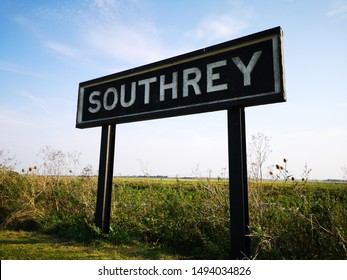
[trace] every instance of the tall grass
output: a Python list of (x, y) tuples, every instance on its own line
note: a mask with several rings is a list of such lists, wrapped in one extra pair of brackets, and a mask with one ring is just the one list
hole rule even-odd
[(328, 188), (308, 184), (301, 186), (281, 183), (280, 185), (266, 185), (250, 188), (251, 193), (250, 198), (251, 236), (255, 247), (253, 253), (255, 257), (263, 259), (347, 259), (347, 213), (346, 209), (347, 195), (347, 187), (337, 186), (332, 185)]
[(80, 222), (83, 226), (84, 221), (92, 221), (94, 209), (94, 200), (93, 198), (96, 194), (95, 185), (96, 179), (78, 178), (63, 177), (58, 181), (53, 177), (34, 174), (27, 174), (21, 175), (12, 171), (3, 171), (0, 175), (0, 189), (1, 225), (8, 228), (30, 230), (57, 230), (70, 224), (77, 226)]
[[(120, 244), (142, 242), (155, 244), (177, 250), (177, 253), (195, 258), (214, 259), (227, 259), (230, 249), (229, 224), (229, 198), (228, 181), (207, 179), (191, 180), (114, 179), (111, 215), (111, 227), (109, 235), (104, 235), (94, 225), (94, 218), (97, 178), (88, 176), (78, 177), (50, 176), (41, 173), (34, 166), (20, 174), (3, 165), (0, 169), (0, 223), (2, 228), (38, 231), (52, 233), (65, 238), (84, 242), (99, 241)], [(258, 259), (347, 259), (347, 185), (333, 184), (326, 185), (304, 181), (275, 180), (266, 182), (253, 181), (249, 182), (249, 193), (251, 257)]]
[(111, 234), (116, 240), (133, 239), (138, 239), (142, 241), (166, 244), (175, 248), (181, 253), (191, 254), (205, 258), (214, 258), (225, 257), (229, 251), (229, 218), (228, 193), (224, 184), (214, 183), (205, 181), (195, 182), (187, 182), (173, 181), (167, 185), (166, 181), (147, 182), (145, 187), (141, 181), (131, 187), (127, 180), (117, 180), (115, 185), (112, 211), (111, 228)]

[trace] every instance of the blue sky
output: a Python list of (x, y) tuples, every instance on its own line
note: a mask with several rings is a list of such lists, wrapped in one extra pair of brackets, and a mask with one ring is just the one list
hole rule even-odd
[[(316, 1), (281, 0), (273, 1), (243, 1), (239, 0), (191, 1), (92, 0), (64, 1), (22, 1), (0, 0), (0, 132), (0, 149), (4, 149), (16, 156), (19, 168), (40, 164), (37, 154), (41, 148), (48, 145), (66, 152), (81, 152), (81, 168), (87, 164), (92, 164), (96, 173), (98, 166), (101, 128), (75, 129), (78, 83), (152, 62), (281, 25), (284, 33), (284, 50), (287, 102), (246, 108), (246, 125), (248, 141), (259, 132), (270, 137), (271, 153), (265, 166), (271, 166), (287, 158), (289, 171), (299, 178), (306, 163), (312, 170), (310, 177), (314, 179), (336, 178), (341, 180), (345, 175), (341, 168), (347, 165), (347, 91), (346, 87), (347, 41), (347, 1), (338, 0)], [(142, 175), (145, 171), (153, 175), (196, 176), (195, 169), (202, 176), (219, 176), (227, 167), (227, 135), (226, 112), (222, 111), (195, 115), (117, 125), (116, 141), (115, 175)]]

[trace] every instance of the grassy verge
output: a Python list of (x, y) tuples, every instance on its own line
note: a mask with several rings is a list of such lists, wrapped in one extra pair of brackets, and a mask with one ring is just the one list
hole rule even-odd
[(128, 260), (137, 259), (135, 260), (148, 259), (155, 260), (182, 259), (183, 257), (173, 253), (168, 250), (157, 245), (143, 243), (123, 244), (117, 245), (98, 242), (87, 244), (72, 241), (68, 241), (49, 235), (35, 232), (0, 230), (0, 259), (5, 260), (90, 260)]
[[(104, 236), (94, 225), (94, 217), (97, 180), (90, 177), (63, 177), (43, 176), (36, 173), (19, 174), (12, 171), (5, 170), (0, 173), (0, 224), (3, 229), (42, 232), (60, 237), (48, 248), (63, 248), (70, 252), (70, 256), (63, 256), (58, 249), (49, 257), (41, 255), (50, 250), (32, 247), (23, 258), (31, 258), (30, 254), (39, 253), (32, 258), (73, 259), (83, 258), (80, 253), (97, 258), (127, 259), (132, 258), (140, 259), (181, 258), (185, 257), (197, 259), (228, 259), (230, 248), (229, 219), (230, 215), (228, 181), (211, 179), (189, 180), (114, 179), (113, 190), (110, 233)], [(251, 257), (259, 259), (347, 259), (347, 185), (341, 185), (291, 181), (286, 183), (282, 181), (260, 183), (256, 182), (249, 182), (249, 196)], [(104, 250), (114, 250), (114, 256), (99, 255)], [(34, 246), (42, 246), (40, 242), (27, 245)], [(78, 247), (78, 253), (73, 253), (73, 247)], [(18, 243), (14, 247), (24, 246), (26, 244)], [(3, 254), (8, 250), (2, 249)], [(5, 258), (12, 258), (10, 254)]]

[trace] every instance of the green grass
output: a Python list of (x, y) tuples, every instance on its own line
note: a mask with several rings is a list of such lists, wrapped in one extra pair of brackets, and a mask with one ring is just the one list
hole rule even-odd
[[(3, 259), (124, 259), (174, 259), (178, 258), (209, 259), (228, 259), (230, 250), (229, 219), (230, 215), (228, 182), (224, 180), (138, 179), (123, 178), (114, 180), (113, 185), (110, 233), (104, 236), (94, 224), (97, 178), (85, 177), (78, 178), (41, 176), (34, 172), (22, 175), (4, 169), (0, 173), (0, 218), (2, 241), (1, 254)], [(265, 183), (249, 182), (249, 193), (251, 258), (262, 259), (347, 259), (347, 184), (334, 184), (294, 181), (286, 182), (278, 181)], [(4, 230), (17, 230), (13, 234)], [(21, 240), (20, 234), (27, 236)], [(19, 231), (31, 231), (25, 233)]]
[(119, 245), (109, 244), (105, 242), (97, 242), (86, 244), (73, 241), (65, 241), (60, 238), (50, 235), (35, 232), (0, 230), (0, 259), (5, 260), (94, 260), (130, 260), (135, 259), (139, 260), (144, 259), (161, 260), (180, 259), (185, 258), (157, 245), (152, 245), (145, 243), (121, 244)]

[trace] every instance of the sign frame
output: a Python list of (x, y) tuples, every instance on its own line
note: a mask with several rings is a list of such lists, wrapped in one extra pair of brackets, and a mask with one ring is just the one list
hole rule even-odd
[[(280, 27), (274, 28), (205, 48), (128, 70), (83, 82), (79, 84), (76, 128), (83, 128), (99, 126), (112, 123), (117, 124), (145, 120), (222, 110), (232, 107), (245, 107), (286, 101), (284, 75), (284, 69), (282, 47), (282, 31)], [(148, 104), (138, 104), (137, 109), (129, 112), (119, 104), (109, 112), (101, 105), (102, 101), (93, 99), (101, 96), (90, 97), (91, 93), (98, 92), (105, 97), (105, 88), (117, 89), (117, 102), (120, 103), (120, 86), (124, 84), (130, 88), (130, 81), (138, 82), (135, 97), (136, 102), (142, 97), (143, 93), (137, 94), (140, 90), (145, 91), (145, 87), (151, 87), (153, 83), (158, 87), (160, 74), (166, 71), (176, 72), (179, 76), (177, 83), (182, 83), (182, 72), (187, 65), (199, 64), (205, 66), (212, 58), (222, 57), (234, 53), (238, 53), (248, 48), (249, 49), (262, 43), (268, 42), (271, 41), (272, 53), (272, 61), (262, 61), (263, 65), (272, 63), (273, 76), (266, 75), (269, 85), (265, 85), (259, 77), (259, 86), (267, 87), (272, 90), (263, 93), (256, 85), (251, 94), (236, 95), (232, 93), (234, 85), (225, 83), (230, 87), (217, 93), (208, 94), (203, 93), (198, 96), (190, 93), (192, 101), (182, 96), (182, 90), (179, 86), (176, 100), (172, 99), (164, 102), (159, 102), (158, 92), (146, 94), (156, 95), (153, 100), (147, 100)], [(95, 106), (100, 105), (102, 112), (95, 116), (87, 110), (88, 103), (90, 111)], [(156, 80), (154, 83), (149, 82), (137, 81), (143, 77), (149, 76)], [(225, 57), (229, 64), (237, 64), (229, 57)], [(125, 88), (124, 100), (130, 97)], [(258, 69), (258, 73), (264, 72), (263, 76), (268, 72)], [(219, 71), (218, 67), (214, 67), (213, 71)], [(222, 70), (218, 75), (226, 75)], [(269, 80), (273, 78), (273, 85)], [(202, 86), (206, 86), (205, 80)], [(210, 96), (216, 96), (213, 100)], [(93, 101), (92, 105), (87, 101)], [(237, 74), (242, 76), (242, 72)], [(138, 84), (142, 82), (142, 87)], [(193, 100), (195, 96), (197, 101)]]

